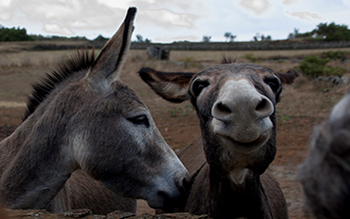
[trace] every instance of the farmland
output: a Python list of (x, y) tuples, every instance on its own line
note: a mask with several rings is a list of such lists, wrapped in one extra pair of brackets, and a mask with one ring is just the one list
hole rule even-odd
[[(137, 72), (141, 67), (150, 67), (164, 71), (175, 71), (198, 72), (208, 67), (219, 63), (223, 56), (235, 58), (237, 63), (246, 62), (253, 62), (273, 69), (280, 72), (285, 72), (293, 68), (297, 68), (306, 55), (319, 55), (325, 52), (350, 52), (350, 47), (341, 49), (287, 50), (261, 51), (171, 51), (169, 60), (165, 61), (149, 60), (145, 50), (131, 50), (122, 71), (121, 79), (136, 91), (148, 107), (161, 133), (170, 146), (177, 152), (185, 147), (195, 140), (200, 137), (199, 123), (195, 111), (189, 102), (178, 104), (168, 103), (159, 97), (138, 77)], [(288, 205), (290, 218), (312, 218), (306, 208), (302, 192), (302, 188), (297, 175), (298, 167), (308, 154), (309, 141), (314, 125), (319, 124), (326, 118), (334, 105), (350, 88), (350, 84), (335, 84), (324, 81), (318, 81), (302, 75), (293, 84), (285, 87), (282, 96), (281, 101), (277, 106), (276, 112), (277, 120), (277, 156), (269, 168), (277, 178), (285, 195)], [(60, 62), (68, 58), (74, 51), (70, 50), (50, 51), (30, 51), (11, 49), (16, 48), (16, 44), (8, 44), (12, 47), (7, 49), (6, 44), (0, 44), (0, 140), (9, 135), (20, 123), (25, 110), (25, 102), (31, 91), (31, 84), (39, 81), (48, 72), (59, 67)], [(329, 64), (335, 67), (345, 68), (344, 76), (350, 77), (350, 61), (347, 56), (344, 60), (333, 60)]]

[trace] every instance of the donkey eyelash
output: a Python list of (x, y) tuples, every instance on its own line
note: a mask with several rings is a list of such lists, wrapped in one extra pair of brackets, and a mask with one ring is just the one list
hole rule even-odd
[(203, 81), (198, 79), (196, 80), (192, 83), (191, 91), (194, 96), (197, 97), (199, 96), (201, 92), (205, 87), (209, 86), (210, 83), (207, 81)]
[(265, 78), (264, 81), (268, 86), (269, 84), (269, 86), (274, 93), (277, 93), (281, 86), (281, 81), (275, 76), (273, 77)]
[(146, 115), (140, 115), (138, 116), (133, 117), (126, 119), (128, 120), (134, 124), (139, 125), (144, 125), (148, 128), (150, 126), (149, 121)]

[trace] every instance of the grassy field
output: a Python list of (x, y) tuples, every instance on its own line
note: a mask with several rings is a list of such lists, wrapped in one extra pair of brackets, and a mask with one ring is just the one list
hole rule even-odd
[[(350, 48), (343, 49), (309, 50), (264, 51), (171, 51), (170, 61), (155, 61), (149, 60), (145, 50), (131, 50), (122, 72), (121, 79), (134, 89), (149, 108), (161, 133), (172, 148), (177, 151), (182, 149), (200, 136), (199, 124), (194, 110), (188, 101), (179, 105), (167, 103), (154, 94), (147, 85), (142, 82), (136, 73), (140, 68), (148, 66), (163, 71), (188, 71), (199, 72), (208, 67), (219, 63), (223, 56), (235, 58), (237, 62), (253, 62), (273, 69), (280, 72), (284, 72), (297, 67), (305, 55), (316, 55), (326, 51), (341, 51), (350, 52)], [(349, 89), (350, 85), (335, 85), (317, 81), (301, 75), (294, 84), (284, 88), (281, 102), (277, 106), (277, 145), (278, 151), (275, 160), (270, 168), (280, 183), (288, 203), (290, 218), (312, 218), (305, 207), (301, 186), (297, 177), (298, 166), (308, 154), (309, 141), (314, 125), (322, 122), (328, 115), (332, 107)], [(58, 67), (60, 62), (68, 58), (73, 51), (22, 51), (10, 52), (2, 45), (0, 49), (0, 140), (12, 132), (21, 122), (21, 118), (24, 114), (26, 97), (31, 93), (31, 84), (39, 81), (46, 73)], [(350, 76), (350, 61), (347, 59), (342, 61), (336, 61), (329, 63), (334, 66), (338, 66), (346, 69), (345, 76)]]

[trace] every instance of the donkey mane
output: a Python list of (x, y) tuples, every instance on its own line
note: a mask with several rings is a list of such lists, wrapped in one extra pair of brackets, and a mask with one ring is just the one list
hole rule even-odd
[(229, 64), (236, 63), (237, 58), (238, 57), (234, 58), (230, 56), (228, 56), (228, 57), (224, 55), (222, 58), (221, 62), (219, 63), (222, 64)]
[(64, 81), (72, 75), (77, 72), (88, 69), (92, 65), (95, 60), (95, 54), (94, 49), (90, 55), (88, 50), (83, 50), (77, 51), (66, 60), (59, 64), (59, 69), (54, 70), (50, 73), (46, 73), (46, 76), (38, 83), (32, 84), (33, 90), (27, 101), (27, 108), (23, 120), (24, 121), (34, 112), (41, 102), (45, 100), (48, 95), (54, 90), (56, 86)]

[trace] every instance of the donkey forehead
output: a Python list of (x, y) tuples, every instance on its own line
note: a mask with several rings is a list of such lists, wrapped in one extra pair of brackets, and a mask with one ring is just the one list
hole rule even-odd
[(219, 83), (224, 80), (239, 80), (243, 78), (245, 78), (251, 81), (257, 81), (255, 82), (261, 81), (263, 78), (274, 75), (274, 71), (268, 68), (253, 64), (241, 64), (233, 63), (231, 64), (224, 64), (215, 66), (206, 70), (205, 70), (197, 75), (197, 79), (199, 76), (199, 78), (211, 80), (215, 83)]
[(114, 83), (109, 92), (108, 95), (102, 96), (99, 102), (100, 107), (104, 110), (109, 111), (107, 110), (113, 111), (119, 113), (127, 113), (127, 112), (139, 109), (146, 108), (145, 104), (143, 103), (135, 91), (128, 86), (124, 83), (119, 80), (115, 82)]
[(218, 65), (203, 71), (196, 76), (193, 80), (194, 81), (197, 79), (203, 80), (207, 80), (213, 85), (221, 87), (228, 81), (236, 81), (245, 80), (250, 83), (254, 87), (258, 87), (261, 89), (265, 86), (263, 82), (264, 78), (273, 77), (275, 73), (274, 71), (268, 68), (253, 64), (239, 64), (233, 63), (235, 64), (226, 64)]

